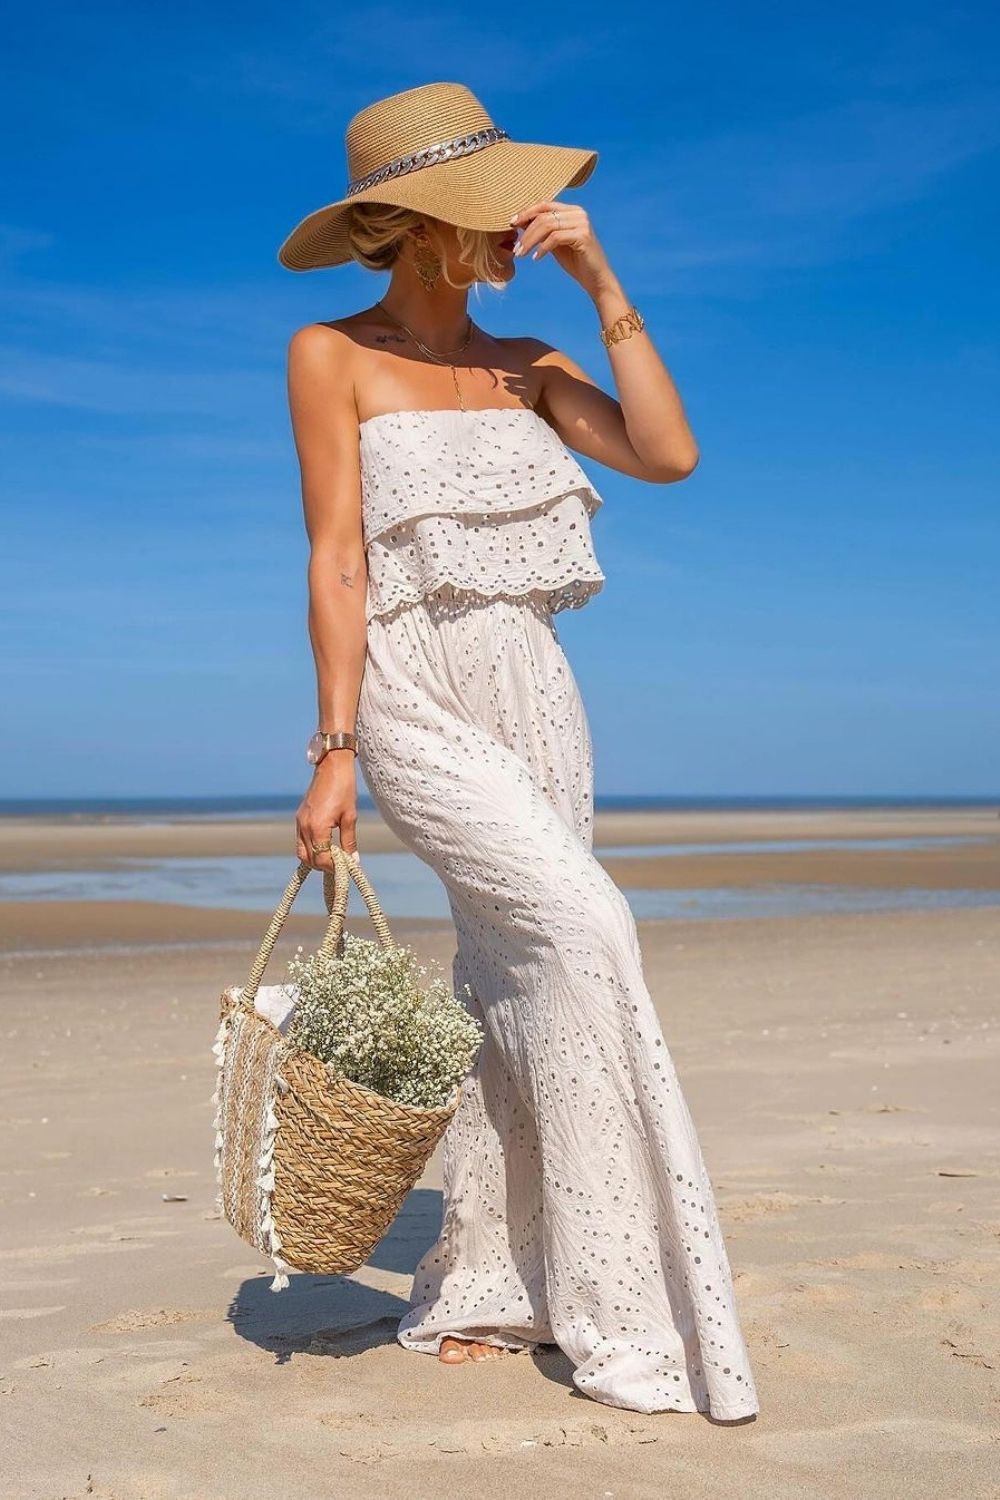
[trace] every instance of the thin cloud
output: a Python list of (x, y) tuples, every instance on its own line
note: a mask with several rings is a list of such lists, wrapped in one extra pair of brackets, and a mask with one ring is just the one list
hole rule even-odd
[(5, 269), (36, 250), (49, 249), (54, 242), (54, 236), (45, 231), (9, 224), (0, 224), (0, 267)]
[(949, 174), (1000, 145), (1000, 106), (991, 95), (965, 96), (932, 103), (910, 104), (865, 100), (747, 130), (737, 130), (665, 148), (657, 164), (655, 190), (650, 191), (648, 170), (634, 180), (612, 168), (615, 197), (628, 203), (630, 254), (644, 276), (684, 273), (671, 282), (673, 291), (725, 290), (725, 280), (712, 273), (736, 268), (755, 273), (825, 264), (851, 256), (856, 251), (856, 227), (864, 223), (866, 253), (870, 253), (877, 233), (892, 234), (889, 225), (876, 232), (871, 221), (930, 195)]
[[(500, 117), (503, 95), (537, 94), (544, 86), (568, 80), (575, 91), (579, 68), (601, 56), (601, 39), (592, 33), (575, 34), (570, 28), (550, 36), (542, 46), (532, 33), (515, 34), (501, 13), (415, 10), (407, 14), (390, 5), (372, 5), (339, 12), (335, 20), (324, 19), (305, 33), (290, 33), (287, 53), (246, 48), (232, 52), (223, 68), (195, 73), (193, 80), (199, 89), (250, 95), (296, 109), (298, 129), (343, 129), (350, 115), (373, 100), (430, 81), (462, 81), (478, 93), (489, 110)], [(479, 71), (474, 65), (478, 58), (488, 59), (488, 68)], [(366, 58), (363, 70), (358, 68), (358, 56)]]
[(199, 351), (213, 345), (231, 352), (236, 345), (246, 354), (272, 355), (275, 346), (282, 348), (292, 329), (276, 298), (272, 304), (262, 300), (260, 282), (214, 284), (202, 282), (193, 290), (169, 285), (126, 288), (36, 280), (21, 276), (0, 285), (0, 306), (6, 327), (30, 326), (34, 335), (57, 331), (99, 335), (103, 341), (120, 339), (149, 348), (169, 348), (178, 344)]
[(210, 412), (215, 419), (221, 414), (247, 413), (274, 398), (275, 383), (272, 377), (238, 368), (209, 373), (198, 370), (170, 371), (132, 363), (83, 358), (65, 354), (48, 354), (16, 347), (0, 347), (0, 391), (11, 399), (118, 416), (137, 415), (154, 420), (166, 416)]

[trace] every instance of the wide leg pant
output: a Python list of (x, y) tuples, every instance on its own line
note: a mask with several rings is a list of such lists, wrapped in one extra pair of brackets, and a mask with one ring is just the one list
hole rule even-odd
[(385, 822), (436, 871), (448, 890), (458, 941), (453, 976), (484, 1028), (486, 1040), (444, 1141), (444, 1211), (440, 1237), (416, 1268), (409, 1309), (397, 1328), (403, 1346), (432, 1354), (449, 1333), (519, 1348), (556, 1342), (574, 1365), (574, 1385), (599, 1401), (644, 1412), (703, 1410), (722, 1420), (743, 1417), (759, 1409), (709, 1177), (643, 975), (635, 925), (627, 902), (592, 852), (592, 753), (586, 714), (547, 607), (539, 597), (486, 599), (450, 590), (371, 621), (358, 721), (364, 776)]

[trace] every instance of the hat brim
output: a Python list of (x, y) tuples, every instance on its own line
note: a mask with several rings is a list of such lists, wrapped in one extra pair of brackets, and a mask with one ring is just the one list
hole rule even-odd
[(409, 208), (461, 227), (491, 231), (509, 230), (511, 215), (535, 202), (552, 198), (565, 189), (582, 185), (590, 176), (599, 157), (596, 150), (508, 141), (501, 141), (479, 151), (403, 175), (314, 211), (299, 223), (279, 248), (278, 261), (289, 270), (301, 271), (343, 264), (352, 259), (347, 231), (350, 206), (363, 202), (384, 203)]

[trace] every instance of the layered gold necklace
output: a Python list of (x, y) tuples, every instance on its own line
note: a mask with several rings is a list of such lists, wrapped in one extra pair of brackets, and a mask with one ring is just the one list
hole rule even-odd
[(405, 324), (386, 308), (383, 302), (380, 298), (376, 305), (381, 306), (385, 314), (412, 339), (423, 355), (439, 364), (446, 364), (450, 367), (460, 409), (465, 410), (466, 406), (458, 379), (455, 357), (463, 353), (470, 343), (474, 330), (474, 325), (471, 318), (467, 313), (468, 323), (467, 332), (461, 345), (455, 350), (442, 354), (430, 349)]

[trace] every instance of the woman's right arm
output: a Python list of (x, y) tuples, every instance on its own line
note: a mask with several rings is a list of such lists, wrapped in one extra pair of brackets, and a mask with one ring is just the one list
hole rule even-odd
[[(310, 547), (308, 571), (308, 627), (316, 667), (318, 728), (326, 732), (355, 731), (357, 707), (366, 657), (366, 620), (367, 568), (363, 541), (358, 426), (351, 341), (335, 329), (314, 323), (297, 331), (290, 340), (288, 356), (289, 407), (301, 474), (303, 511)], [(356, 849), (357, 783), (354, 751), (334, 748), (319, 762), (296, 816), (297, 857), (320, 869), (333, 868), (330, 853), (314, 853), (312, 845), (339, 837), (341, 847), (352, 854)]]

